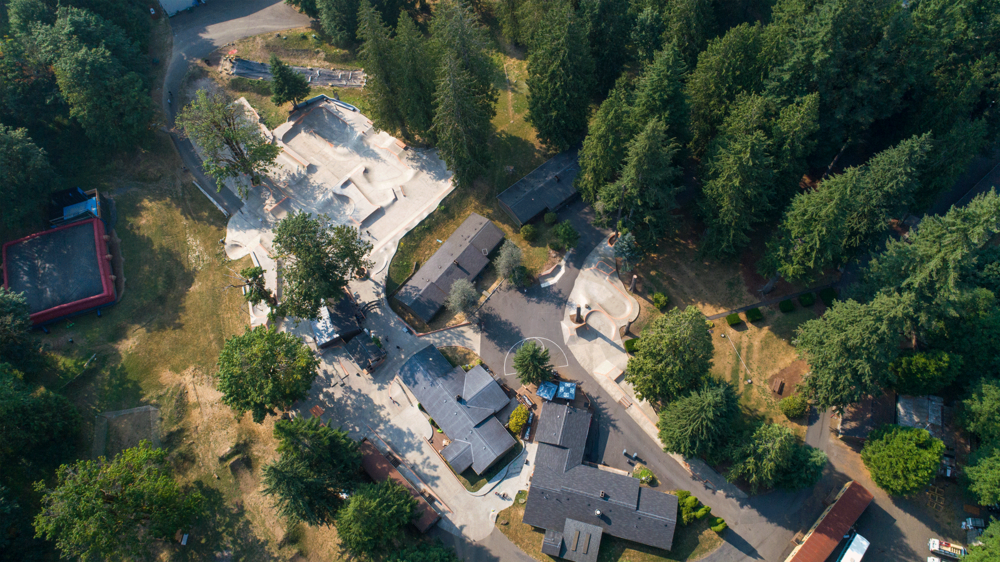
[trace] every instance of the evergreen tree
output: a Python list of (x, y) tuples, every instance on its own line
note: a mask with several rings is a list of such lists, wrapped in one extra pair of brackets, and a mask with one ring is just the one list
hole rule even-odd
[(272, 83), (272, 102), (280, 106), (291, 100), (293, 108), (301, 101), (307, 98), (311, 89), (305, 76), (297, 72), (280, 60), (277, 55), (272, 53), (269, 66), (273, 78)]
[(402, 95), (398, 102), (405, 128), (403, 133), (427, 138), (431, 131), (434, 113), (433, 102), (435, 88), (433, 73), (427, 71), (427, 62), (432, 60), (428, 42), (422, 35), (410, 15), (402, 15), (397, 24), (395, 38), (392, 45), (396, 76), (394, 80)]
[(689, 113), (684, 86), (687, 70), (678, 50), (674, 44), (668, 44), (665, 48), (655, 54), (652, 62), (644, 67), (642, 73), (636, 83), (633, 120), (637, 123), (647, 123), (653, 119), (660, 119), (667, 128), (667, 136), (685, 146), (690, 139), (689, 124)]
[[(444, 0), (436, 5), (430, 27), (435, 50), (441, 67), (448, 65), (448, 57), (455, 58), (458, 63), (457, 68), (468, 74), (468, 86), (478, 107), (479, 112), (489, 121), (495, 116), (495, 107), (499, 94), (495, 84), (499, 72), (492, 55), (491, 43), (484, 28), (475, 13), (462, 0)], [(442, 72), (438, 72), (440, 80)]]
[(279, 459), (263, 468), (264, 494), (274, 496), (280, 513), (283, 517), (304, 522), (310, 525), (332, 524), (337, 511), (343, 503), (342, 494), (352, 490), (361, 467), (361, 452), (356, 442), (351, 439), (346, 431), (325, 426), (318, 418), (305, 419), (299, 417), (289, 420), (277, 420), (274, 429), (274, 435), (279, 441)]
[(473, 181), (485, 170), (491, 159), (488, 142), (492, 134), (491, 114), (483, 110), (483, 101), (476, 93), (476, 86), (471, 76), (462, 66), (458, 58), (447, 53), (442, 61), (435, 93), (435, 110), (432, 130), (437, 140), (437, 147), (442, 158), (454, 175), (456, 183), (460, 186), (471, 186)]
[(726, 477), (729, 481), (743, 480), (749, 484), (752, 492), (755, 493), (762, 489), (769, 489), (780, 483), (787, 472), (789, 466), (795, 462), (798, 446), (795, 436), (789, 428), (773, 423), (760, 423), (746, 441), (737, 446), (740, 450)]
[(664, 23), (660, 12), (652, 6), (646, 6), (638, 15), (632, 28), (631, 41), (637, 60), (642, 63), (648, 63), (653, 57), (655, 52), (661, 49), (663, 44)]
[(717, 27), (714, 2), (710, 0), (679, 0), (667, 4), (664, 15), (665, 23), (664, 39), (667, 46), (671, 45), (676, 49), (683, 64), (692, 66), (696, 63), (697, 55), (705, 49), (709, 40), (715, 36)]
[(637, 398), (654, 403), (667, 403), (691, 389), (699, 386), (711, 367), (713, 350), (704, 315), (696, 307), (690, 306), (685, 309), (674, 308), (656, 319), (645, 329), (636, 346), (635, 354), (629, 358), (624, 380), (633, 385)]
[(522, 0), (495, 0), (493, 9), (499, 23), (503, 39), (509, 43), (516, 43), (520, 42), (521, 30), (519, 15), (519, 10)]
[(0, 182), (3, 186), (4, 199), (3, 224), (9, 229), (34, 223), (40, 215), (40, 210), (52, 188), (56, 176), (50, 166), (46, 152), (35, 144), (24, 129), (13, 129), (0, 124)]
[(760, 25), (743, 24), (729, 30), (724, 36), (710, 41), (706, 50), (699, 54), (697, 64), (688, 80), (686, 90), (691, 113), (692, 150), (696, 156), (702, 156), (707, 150), (718, 129), (722, 125), (731, 105), (741, 93), (758, 93), (763, 89), (766, 76), (776, 57), (777, 45), (773, 34)]
[(366, 80), (366, 99), (371, 118), (384, 130), (405, 130), (405, 121), (402, 108), (402, 95), (397, 81), (400, 79), (396, 57), (398, 53), (390, 36), (390, 29), (383, 24), (381, 15), (374, 9), (369, 0), (361, 0), (358, 15), (358, 36), (362, 43), (358, 53), (358, 58), (365, 70)]
[(533, 340), (528, 340), (515, 352), (514, 365), (518, 378), (522, 385), (539, 384), (552, 378), (553, 370), (550, 361), (549, 351)]
[(358, 37), (359, 13), (362, 4), (357, 0), (311, 0), (315, 2), (317, 14), (311, 16), (318, 17), (323, 31), (330, 36), (332, 44), (345, 48), (350, 46)]
[(403, 536), (404, 527), (412, 521), (416, 515), (417, 502), (403, 486), (391, 479), (377, 483), (360, 485), (347, 503), (338, 513), (336, 519), (337, 533), (341, 543), (349, 552), (360, 555), (392, 551)]
[(960, 417), (963, 427), (968, 431), (978, 436), (983, 443), (1000, 443), (1000, 382), (993, 380), (981, 380), (973, 388), (969, 395), (962, 403)]
[(849, 300), (837, 303), (820, 318), (807, 321), (798, 329), (797, 346), (801, 357), (808, 362), (811, 373), (805, 382), (806, 390), (821, 410), (832, 407), (840, 409), (860, 401), (866, 396), (879, 394), (883, 388), (889, 387), (895, 378), (890, 366), (899, 354), (899, 343), (907, 317), (913, 305), (912, 296), (881, 294), (865, 305)]
[(596, 203), (600, 191), (605, 185), (613, 181), (627, 153), (627, 146), (632, 137), (638, 132), (631, 110), (632, 92), (627, 78), (623, 76), (601, 105), (591, 122), (579, 154), (580, 168), (575, 184), (583, 199), (590, 203)]
[(528, 104), (528, 120), (536, 129), (540, 140), (552, 151), (563, 151), (576, 144), (586, 131), (589, 112), (589, 95), (592, 85), (594, 66), (590, 57), (585, 32), (569, 5), (550, 10), (542, 24), (542, 33), (549, 39), (537, 45), (529, 55), (527, 84), (529, 89)]
[(696, 457), (707, 453), (724, 444), (739, 416), (739, 399), (731, 385), (723, 383), (715, 385), (706, 385), (702, 388), (672, 402), (660, 411), (658, 426), (660, 439), (663, 443), (665, 452), (680, 454), (689, 457)]
[(581, 23), (587, 31), (587, 42), (594, 68), (592, 93), (602, 99), (615, 84), (623, 69), (629, 62), (629, 47), (627, 43), (634, 25), (634, 18), (627, 0), (580, 0), (579, 11)]
[(13, 292), (0, 285), (0, 363), (9, 363), (16, 367), (24, 367), (34, 359), (37, 354), (38, 344), (31, 341), (30, 332), (33, 326), (30, 317), (30, 308), (24, 294)]
[(637, 237), (640, 246), (653, 248), (672, 222), (671, 212), (676, 206), (676, 195), (680, 190), (680, 170), (674, 163), (678, 149), (673, 140), (667, 138), (665, 127), (659, 119), (654, 118), (628, 145), (628, 154), (618, 180), (602, 189), (596, 207), (606, 220), (612, 221), (620, 229), (623, 221), (628, 224)]
[(978, 500), (979, 505), (992, 505), (1000, 502), (1000, 447), (995, 442), (981, 447), (971, 455), (969, 464), (964, 468), (963, 477), (968, 489)]

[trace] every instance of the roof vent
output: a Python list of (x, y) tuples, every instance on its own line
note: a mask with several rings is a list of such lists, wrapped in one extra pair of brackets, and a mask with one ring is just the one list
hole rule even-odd
[(602, 514), (600, 510), (595, 510), (595, 516), (599, 516), (598, 517)]
[(601, 490), (600, 492), (600, 496), (601, 498), (605, 498), (607, 495), (605, 491)]

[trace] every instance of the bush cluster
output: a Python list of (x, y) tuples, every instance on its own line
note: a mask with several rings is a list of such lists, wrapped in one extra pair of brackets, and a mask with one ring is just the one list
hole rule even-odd
[(830, 307), (837, 298), (838, 297), (836, 289), (829, 287), (824, 289), (819, 292), (819, 298), (821, 299), (825, 306)]
[(508, 426), (511, 432), (519, 436), (529, 417), (528, 409), (523, 405), (518, 405), (512, 413), (509, 419)]
[(557, 214), (553, 212), (549, 212), (544, 215), (544, 220), (545, 224), (550, 225), (555, 224), (558, 220)]
[(681, 515), (681, 523), (685, 526), (696, 520), (700, 520), (707, 516), (711, 513), (711, 507), (702, 505), (700, 501), (688, 491), (681, 490), (677, 492), (680, 513)]
[(624, 345), (625, 348), (628, 353), (634, 353), (639, 340), (639, 338), (632, 338), (634, 339), (625, 340)]
[(717, 534), (721, 534), (728, 526), (724, 520), (719, 517), (715, 517), (711, 522), (710, 526), (711, 530), (717, 533)]
[(815, 294), (811, 293), (806, 293), (798, 297), (799, 302), (803, 307), (807, 307), (812, 306), (815, 302)]
[(799, 395), (793, 395), (782, 399), (779, 403), (779, 408), (786, 417), (790, 419), (795, 419), (800, 418), (806, 414), (808, 407), (808, 403), (804, 398)]
[(789, 313), (795, 310), (794, 302), (790, 299), (786, 299), (779, 303), (779, 310), (783, 313)]
[(742, 321), (738, 313), (734, 313), (726, 316), (726, 321), (729, 326), (734, 326), (740, 324)]
[(564, 245), (559, 241), (555, 240), (549, 242), (548, 247), (552, 250), (558, 252), (562, 251), (564, 249)]
[(520, 234), (525, 241), (529, 242), (534, 241), (537, 237), (538, 233), (537, 228), (530, 224), (522, 226), (520, 230)]
[(657, 309), (661, 310), (667, 306), (669, 302), (669, 297), (661, 292), (657, 292), (652, 295), (652, 300), (653, 304)]
[(756, 322), (762, 320), (764, 316), (760, 309), (755, 307), (746, 311), (746, 317), (748, 322)]

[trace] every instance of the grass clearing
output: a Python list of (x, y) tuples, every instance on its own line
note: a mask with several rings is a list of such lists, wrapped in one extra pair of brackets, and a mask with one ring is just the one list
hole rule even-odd
[(446, 346), (437, 348), (445, 357), (453, 367), (464, 366), (466, 365), (473, 366), (483, 363), (481, 357), (470, 349), (459, 346)]
[(248, 60), (265, 63), (269, 62), (271, 53), (276, 54), (285, 63), (296, 66), (344, 69), (361, 69), (359, 63), (351, 52), (332, 45), (317, 23), (316, 27), (303, 27), (253, 36), (238, 40), (231, 45), (224, 48), (223, 54), (236, 50), (235, 56)]
[[(769, 383), (775, 375), (798, 361), (798, 355), (791, 342), (796, 328), (806, 321), (818, 317), (812, 309), (800, 308), (791, 313), (781, 313), (776, 306), (762, 308), (764, 320), (751, 324), (745, 322), (733, 327), (727, 327), (724, 321), (715, 321), (712, 338), (715, 351), (711, 376), (732, 383), (740, 395), (741, 403), (748, 414), (770, 422), (779, 423), (793, 429), (798, 436), (804, 438), (806, 428), (805, 419), (790, 420), (783, 415), (778, 407), (778, 398), (771, 392)], [(782, 396), (789, 396), (797, 391), (787, 384)], [(751, 384), (745, 383), (749, 377)]]
[[(675, 533), (672, 551), (665, 551), (604, 534), (602, 539), (598, 557), (598, 562), (630, 562), (693, 561), (701, 558), (718, 548), (724, 542), (719, 535), (708, 528), (709, 517), (686, 526), (678, 526)], [(527, 492), (519, 491), (512, 506), (500, 512), (496, 520), (496, 525), (504, 535), (523, 551), (533, 558), (543, 562), (552, 562), (558, 559), (541, 553), (541, 544), (545, 532), (522, 522)]]

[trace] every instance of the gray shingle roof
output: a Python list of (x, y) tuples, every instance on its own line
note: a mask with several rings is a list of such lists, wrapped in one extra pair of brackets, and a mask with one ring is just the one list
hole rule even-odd
[[(472, 406), (466, 403), (457, 390), (463, 389), (468, 376), (460, 367), (453, 368), (435, 347), (429, 345), (412, 356), (400, 367), (399, 375), (424, 408), (452, 442), (441, 452), (445, 459), (459, 473), (470, 467), (479, 475), (515, 444), (514, 439), (492, 414), (507, 405), (507, 399), (495, 409)], [(489, 392), (487, 388), (491, 383), (502, 395), (502, 391), (491, 376), (489, 383), (481, 385), (480, 393)]]
[(503, 233), (493, 222), (478, 214), (472, 213), (397, 293), (396, 298), (427, 323), (444, 304), (453, 283), (459, 279), (473, 280), (489, 264), (488, 256), (500, 243), (504, 237)]
[(520, 226), (532, 220), (544, 212), (556, 210), (576, 195), (574, 180), (580, 170), (576, 150), (558, 154), (525, 176), (498, 196), (503, 208)]
[(523, 520), (527, 524), (549, 530), (562, 531), (563, 542), (570, 539), (565, 530), (569, 520), (599, 527), (607, 534), (667, 550), (671, 548), (676, 525), (677, 497), (641, 487), (637, 479), (581, 464), (590, 421), (589, 413), (560, 404), (548, 403), (542, 407), (536, 436), (539, 442), (532, 479)]

